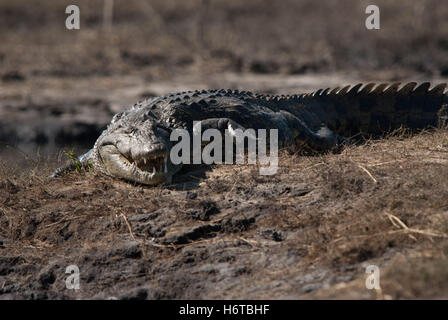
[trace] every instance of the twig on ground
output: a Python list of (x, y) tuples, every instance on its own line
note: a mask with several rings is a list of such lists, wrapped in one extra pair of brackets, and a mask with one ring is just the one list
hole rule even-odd
[(131, 226), (126, 216), (122, 211), (120, 214), (121, 216), (124, 220), (128, 228), (129, 232), (131, 236), (134, 241), (138, 241), (137, 240), (134, 234)]
[(361, 165), (358, 164), (358, 167), (367, 173), (367, 175), (375, 182), (373, 183), (378, 183), (378, 182), (374, 177), (366, 168)]

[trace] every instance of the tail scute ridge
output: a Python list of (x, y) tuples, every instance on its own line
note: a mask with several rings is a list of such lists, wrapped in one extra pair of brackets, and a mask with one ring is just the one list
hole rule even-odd
[(403, 95), (401, 96), (407, 95), (414, 90), (414, 89), (417, 85), (417, 83), (415, 82), (410, 82), (403, 86), (398, 92), (398, 94)]
[(344, 87), (336, 94), (341, 95), (346, 95), (349, 90), (351, 86), (349, 85), (348, 85)]
[(429, 91), (430, 94), (439, 95), (445, 94), (444, 93), (445, 89), (447, 85), (446, 83), (442, 83), (438, 85), (437, 85)]
[(410, 94), (415, 95), (423, 95), (427, 94), (431, 85), (429, 82), (425, 82), (421, 84)]
[(382, 83), (380, 84), (369, 93), (372, 95), (378, 95), (384, 92), (384, 90), (388, 87), (388, 83)]
[(361, 83), (358, 84), (354, 86), (349, 90), (347, 94), (350, 95), (355, 95), (359, 93), (359, 89), (361, 88), (363, 84)]
[(368, 94), (372, 91), (376, 84), (374, 83), (369, 83), (365, 85), (364, 88), (361, 89), (359, 93), (362, 94)]
[(383, 94), (386, 95), (396, 95), (396, 94), (398, 91), (401, 84), (402, 83), (392, 83), (388, 88), (384, 90)]

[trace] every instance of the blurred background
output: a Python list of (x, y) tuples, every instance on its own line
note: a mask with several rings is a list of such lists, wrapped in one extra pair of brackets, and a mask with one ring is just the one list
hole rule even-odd
[[(212, 88), (233, 88), (274, 93), (296, 93), (357, 82), (376, 81), (441, 81), (448, 76), (448, 2), (433, 0), (378, 0), (374, 1), (354, 0), (326, 1), (300, 0), (110, 0), (56, 1), (0, 0), (0, 148), (2, 157), (26, 153), (31, 156), (59, 154), (63, 148), (74, 148), (77, 154), (90, 147), (115, 113), (146, 97), (182, 90)], [(365, 9), (370, 4), (378, 5), (381, 15), (381, 30), (367, 30)], [(80, 10), (80, 30), (69, 30), (65, 28), (66, 6), (76, 4)]]

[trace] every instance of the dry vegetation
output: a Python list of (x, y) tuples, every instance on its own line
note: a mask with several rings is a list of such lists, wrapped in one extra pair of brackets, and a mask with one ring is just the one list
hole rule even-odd
[(401, 78), (407, 74), (433, 76), (448, 75), (447, 44), (448, 28), (448, 6), (438, 0), (401, 0), (395, 1), (379, 0), (375, 2), (381, 9), (381, 31), (367, 31), (364, 25), (366, 7), (370, 1), (347, 0), (343, 1), (284, 0), (280, 1), (262, 0), (241, 1), (237, 0), (155, 0), (151, 1), (129, 0), (116, 0), (112, 31), (103, 31), (103, 0), (76, 0), (81, 10), (81, 30), (73, 32), (64, 29), (65, 7), (73, 2), (44, 0), (34, 5), (25, 0), (1, 0), (0, 5), (0, 41), (4, 44), (0, 48), (0, 73), (19, 72), (26, 77), (56, 76), (61, 77), (139, 73), (151, 78), (172, 77), (175, 72), (193, 72), (206, 73), (227, 71), (265, 73), (299, 74), (313, 72), (353, 71), (366, 74), (379, 70), (388, 71), (388, 77)]
[[(11, 174), (11, 168), (2, 167), (0, 206), (0, 290), (4, 297), (45, 298), (104, 298), (113, 296), (126, 298), (447, 298), (448, 280), (447, 268), (448, 238), (448, 133), (445, 129), (412, 136), (402, 131), (386, 139), (344, 149), (341, 153), (310, 157), (282, 154), (278, 174), (271, 177), (259, 175), (257, 166), (218, 166), (212, 169), (198, 168), (196, 177), (182, 176), (169, 188), (152, 188), (131, 185), (87, 172), (82, 174), (74, 173), (62, 179), (49, 182), (45, 177), (49, 171), (42, 164), (27, 173)], [(76, 263), (82, 271), (82, 290), (75, 294), (64, 289), (64, 267)], [(370, 291), (365, 288), (365, 266), (376, 263), (381, 269), (381, 291)]]

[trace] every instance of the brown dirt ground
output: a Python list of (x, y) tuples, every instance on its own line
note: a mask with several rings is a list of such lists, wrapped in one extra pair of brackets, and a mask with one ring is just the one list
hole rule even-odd
[[(96, 175), (92, 172), (74, 173), (51, 182), (44, 176), (51, 171), (41, 163), (26, 173), (15, 168), (2, 166), (0, 182), (0, 298), (9, 298), (89, 298), (209, 299), (354, 298), (408, 299), (417, 298), (448, 298), (448, 259), (448, 130), (438, 130), (411, 137), (403, 132), (381, 141), (371, 141), (361, 146), (347, 148), (340, 153), (312, 157), (282, 154), (278, 174), (260, 177), (257, 166), (217, 166), (213, 168), (197, 168), (195, 176), (182, 176), (170, 187), (150, 187), (138, 186)], [(81, 272), (81, 290), (75, 292), (65, 289), (65, 268), (72, 264), (78, 265)], [(365, 267), (375, 263), (380, 269), (381, 290), (366, 290), (365, 285)]]

